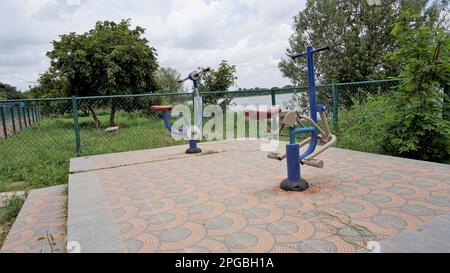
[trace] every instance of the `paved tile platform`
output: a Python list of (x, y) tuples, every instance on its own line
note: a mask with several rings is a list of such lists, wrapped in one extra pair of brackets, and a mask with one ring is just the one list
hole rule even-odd
[(78, 242), (82, 252), (363, 252), (368, 241), (383, 241), (450, 212), (450, 165), (439, 164), (357, 152), (332, 148), (319, 157), (325, 161), (325, 169), (302, 167), (303, 176), (312, 185), (306, 192), (285, 192), (279, 189), (279, 182), (286, 177), (286, 163), (268, 159), (265, 152), (260, 151), (259, 142), (243, 140), (205, 143), (200, 144), (205, 153), (198, 155), (184, 155), (185, 145), (168, 148), (72, 159), (69, 181), (68, 240)]
[(65, 252), (66, 244), (66, 215), (65, 208), (67, 185), (58, 186), (30, 191), (28, 196), (0, 251), (0, 253), (58, 253)]

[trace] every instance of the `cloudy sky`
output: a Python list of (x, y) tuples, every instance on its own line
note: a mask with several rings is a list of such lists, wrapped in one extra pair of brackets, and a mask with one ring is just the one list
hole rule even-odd
[(282, 77), (277, 67), (279, 60), (285, 53), (292, 30), (293, 16), (305, 7), (305, 0), (118, 0), (0, 0), (0, 81), (16, 86), (22, 90), (35, 83), (38, 78), (49, 66), (49, 61), (45, 54), (51, 47), (50, 41), (57, 39), (58, 35), (73, 32), (82, 33), (92, 28), (97, 20), (112, 20), (117, 21), (131, 17), (132, 24), (146, 28), (146, 37), (157, 50), (160, 65), (174, 67), (184, 75), (199, 66), (216, 66), (224, 59), (237, 66), (238, 82), (236, 88), (265, 87), (282, 86), (288, 84), (288, 80)]

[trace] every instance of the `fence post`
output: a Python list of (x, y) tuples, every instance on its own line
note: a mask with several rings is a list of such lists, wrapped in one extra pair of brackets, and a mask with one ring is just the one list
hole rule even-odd
[(7, 136), (6, 122), (5, 119), (4, 108), (2, 107), (0, 107), (0, 113), (3, 129), (4, 137), (6, 140)]
[(10, 107), (10, 112), (13, 128), (13, 133), (16, 133), (15, 116), (14, 115), (14, 107)]
[(275, 90), (271, 90), (271, 96), (272, 106), (275, 106), (276, 104), (276, 99)]
[(26, 115), (25, 107), (22, 107), (22, 110), (24, 122), (25, 128), (29, 127), (28, 126), (27, 122)]
[(339, 99), (339, 95), (338, 90), (336, 84), (336, 83), (333, 79), (331, 87), (332, 89), (332, 95), (333, 113), (333, 126), (336, 131), (339, 129), (338, 126), (338, 117)]
[(77, 157), (80, 157), (81, 155), (80, 133), (80, 132), (78, 120), (77, 100), (76, 96), (72, 96), (72, 110), (74, 121), (75, 138), (76, 144), (76, 151)]
[(19, 126), (20, 131), (21, 131), (23, 130), (21, 116), (21, 111), (20, 107), (17, 107), (17, 112), (18, 116)]
[(29, 108), (27, 106), (26, 111), (27, 109), (26, 113), (27, 112), (28, 121), (28, 125), (31, 127), (32, 126), (30, 114)]

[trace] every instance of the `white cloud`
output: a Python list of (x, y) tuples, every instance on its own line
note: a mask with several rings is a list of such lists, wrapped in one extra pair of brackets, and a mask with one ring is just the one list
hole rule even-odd
[(131, 18), (133, 25), (138, 25), (147, 29), (146, 36), (158, 52), (160, 65), (174, 67), (184, 75), (199, 66), (216, 66), (223, 58), (237, 66), (238, 87), (270, 87), (288, 84), (288, 80), (282, 78), (277, 66), (279, 60), (284, 54), (292, 30), (290, 26), (294, 15), (304, 8), (305, 0), (280, 0), (276, 1), (262, 0), (156, 0), (149, 1), (137, 0), (3, 0), (0, 3), (0, 80), (24, 89), (48, 68), (49, 62), (44, 53), (51, 49), (51, 41), (57, 39), (59, 35), (70, 32), (83, 32), (89, 30), (99, 20), (118, 20)]

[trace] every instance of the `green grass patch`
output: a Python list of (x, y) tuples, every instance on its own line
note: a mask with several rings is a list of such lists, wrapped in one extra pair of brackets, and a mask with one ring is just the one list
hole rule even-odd
[[(76, 157), (75, 135), (72, 118), (63, 116), (43, 120), (31, 127), (5, 140), (0, 140), (0, 192), (26, 190), (51, 186), (67, 183), (70, 158)], [(124, 128), (120, 129), (117, 133), (106, 133), (104, 128), (96, 128), (91, 117), (79, 117), (82, 156), (119, 152), (147, 149), (176, 145), (186, 143), (173, 140), (164, 125), (162, 119), (157, 116), (149, 116), (118, 112), (116, 120), (117, 124), (123, 124)], [(99, 117), (103, 124), (107, 124), (109, 116), (106, 114)]]
[(5, 201), (4, 207), (0, 207), (0, 249), (3, 244), (9, 231), (13, 224), (23, 205), (25, 200), (25, 198), (21, 196), (12, 196)]

